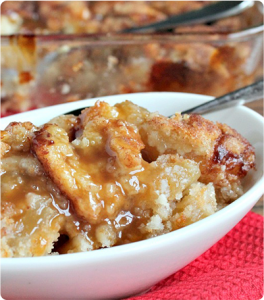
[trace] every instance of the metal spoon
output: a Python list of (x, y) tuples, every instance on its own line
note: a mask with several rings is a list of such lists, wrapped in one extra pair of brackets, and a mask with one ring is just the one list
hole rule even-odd
[(200, 24), (215, 21), (220, 19), (238, 14), (253, 5), (253, 1), (219, 1), (219, 2), (212, 4), (206, 6), (201, 9), (196, 10), (181, 14), (170, 17), (163, 21), (152, 23), (144, 26), (136, 27), (129, 28), (122, 31), (122, 33), (130, 33), (156, 31), (167, 30), (172, 29), (180, 25), (187, 25)]
[[(212, 111), (232, 106), (239, 104), (243, 104), (264, 98), (263, 97), (263, 79), (257, 82), (237, 90), (214, 99), (205, 103), (181, 112), (183, 114), (188, 114), (192, 113), (201, 114), (210, 111)], [(65, 113), (66, 115), (71, 114), (78, 116), (81, 112), (81, 111), (88, 107), (84, 107)]]
[(211, 111), (213, 111), (217, 110), (221, 108), (225, 108), (239, 104), (249, 103), (250, 102), (264, 98), (263, 97), (263, 79), (259, 81), (252, 84), (219, 97), (205, 103), (181, 112), (181, 114), (188, 114), (192, 113), (201, 114)]

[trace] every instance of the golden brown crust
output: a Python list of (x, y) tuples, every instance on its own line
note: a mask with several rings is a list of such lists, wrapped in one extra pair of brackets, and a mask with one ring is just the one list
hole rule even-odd
[(49, 121), (50, 124), (56, 124), (61, 128), (62, 128), (66, 131), (68, 135), (70, 140), (71, 140), (74, 138), (76, 130), (78, 129), (80, 123), (80, 119), (77, 117), (73, 115), (63, 115), (52, 119), (52, 120)]
[(11, 146), (4, 142), (0, 141), (1, 154), (0, 158), (2, 158), (11, 148)]
[(235, 130), (224, 124), (217, 123), (218, 127), (222, 132), (221, 136), (216, 140), (214, 147), (214, 153), (208, 161), (202, 163), (200, 168), (202, 172), (201, 181), (206, 183), (210, 182), (214, 182), (216, 188), (227, 187), (233, 184), (233, 183), (240, 184), (240, 180), (247, 174), (249, 170), (255, 167), (255, 153), (254, 149), (248, 141), (235, 131)]
[(213, 164), (220, 164), (221, 166), (225, 166), (226, 176), (229, 181), (235, 181), (242, 178), (247, 174), (249, 170), (255, 167), (255, 151), (251, 144), (236, 131), (225, 124), (217, 123), (218, 128), (221, 129), (222, 133), (215, 146), (214, 153), (212, 160)]
[(106, 147), (106, 148), (112, 155), (116, 156), (119, 165), (128, 169), (133, 170), (139, 169), (142, 167), (142, 163), (141, 150), (145, 147), (139, 135), (136, 127), (132, 125), (128, 124), (124, 121), (120, 120), (110, 120), (106, 129), (106, 133), (108, 137), (108, 141)]
[[(241, 185), (241, 180), (247, 173), (250, 169), (254, 168), (255, 154), (254, 149), (247, 140), (227, 125), (219, 123), (215, 124), (211, 121), (205, 119), (201, 116), (193, 114), (181, 116), (180, 113), (169, 119), (157, 114), (146, 116), (146, 122), (140, 126), (140, 131), (143, 141), (146, 146), (144, 150), (145, 155), (150, 161), (154, 160), (160, 155), (166, 153), (176, 153), (181, 155), (186, 158), (192, 159), (200, 164), (201, 176), (200, 181), (206, 183), (213, 182), (215, 187), (220, 191), (218, 195), (221, 198), (221, 189), (224, 188), (230, 191), (236, 187)], [(237, 198), (240, 194), (235, 193), (233, 197)]]
[(215, 141), (220, 136), (221, 132), (215, 124), (197, 115), (181, 116), (179, 113), (170, 119), (157, 114), (158, 115), (151, 115), (142, 126), (141, 130), (146, 132), (147, 141), (143, 142), (152, 147), (156, 147), (159, 153), (172, 153), (176, 152), (189, 158), (198, 157), (209, 158), (212, 154)]
[(6, 143), (11, 146), (14, 150), (19, 151), (23, 151), (25, 152), (29, 150), (31, 141), (33, 136), (33, 134), (37, 129), (36, 125), (35, 127), (31, 122), (13, 122), (8, 125), (4, 131), (1, 131), (1, 141)]
[(101, 205), (98, 199), (96, 199), (96, 192), (98, 192), (98, 188), (94, 186), (89, 176), (82, 167), (75, 154), (69, 140), (67, 133), (62, 129), (55, 125), (48, 125), (50, 124), (44, 126), (41, 130), (37, 132), (32, 145), (32, 149), (36, 154), (43, 166), (45, 170), (59, 188), (72, 202), (78, 214), (92, 222), (95, 222), (101, 209)]
[(83, 110), (80, 116), (82, 128), (83, 128), (89, 123), (87, 122), (93, 121), (93, 120), (98, 118), (113, 119), (117, 118), (118, 114), (117, 109), (116, 111), (115, 107), (110, 106), (107, 102), (102, 101), (98, 101), (91, 107), (87, 108)]

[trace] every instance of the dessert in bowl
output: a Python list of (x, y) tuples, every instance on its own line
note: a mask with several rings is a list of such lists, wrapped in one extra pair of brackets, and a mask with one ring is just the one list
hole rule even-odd
[[(246, 138), (255, 149), (257, 171), (250, 170), (243, 183), (244, 194), (223, 208), (191, 225), (155, 237), (155, 228), (149, 227), (148, 233), (154, 232), (148, 239), (112, 247), (98, 250), (60, 255), (55, 254), (38, 257), (2, 258), (2, 297), (11, 297), (44, 298), (44, 297), (59, 298), (72, 297), (77, 298), (96, 299), (119, 298), (142, 292), (158, 281), (175, 272), (187, 264), (201, 254), (216, 242), (225, 234), (246, 214), (259, 198), (263, 191), (263, 118), (245, 107), (236, 107), (232, 109), (227, 109), (205, 115), (207, 119), (228, 124)], [(157, 111), (161, 114), (167, 116), (210, 99), (210, 97), (198, 95), (170, 93), (148, 93), (144, 94), (136, 94), (112, 96), (99, 99), (111, 105), (129, 99), (135, 104), (139, 104), (152, 112)], [(29, 122), (39, 126), (64, 113), (83, 106), (92, 106), (98, 99), (60, 105), (5, 118), (1, 120), (1, 129), (4, 129), (11, 121)], [(50, 135), (40, 130), (37, 135), (39, 139)], [(83, 216), (83, 218), (89, 218), (89, 222), (93, 223), (94, 215)], [(134, 129), (128, 136), (128, 140), (133, 138)], [(147, 178), (151, 177), (151, 184), (156, 180), (149, 174)], [(48, 170), (44, 171), (52, 178), (53, 175)], [(39, 156), (38, 150), (34, 149), (34, 155)], [(162, 213), (158, 210), (156, 214), (161, 218)], [(109, 128), (104, 128), (103, 133), (111, 129), (110, 125)], [(78, 205), (73, 208), (79, 213)], [(47, 144), (56, 146), (56, 142)], [(72, 195), (67, 194), (68, 198), (72, 199)], [(152, 113), (152, 118), (158, 116)], [(154, 176), (156, 171), (151, 170)], [(96, 106), (101, 107), (102, 102)], [(115, 144), (110, 144), (110, 149)], [(117, 107), (124, 105), (119, 103)], [(45, 167), (45, 162), (41, 164)]]

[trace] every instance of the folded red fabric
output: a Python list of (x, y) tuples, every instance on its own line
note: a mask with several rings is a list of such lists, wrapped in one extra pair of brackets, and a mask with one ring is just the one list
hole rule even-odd
[(203, 300), (257, 300), (262, 299), (263, 295), (263, 217), (252, 212), (250, 212), (222, 239), (197, 259), (176, 273), (165, 279), (154, 286), (146, 293), (142, 295), (130, 298), (128, 300)]

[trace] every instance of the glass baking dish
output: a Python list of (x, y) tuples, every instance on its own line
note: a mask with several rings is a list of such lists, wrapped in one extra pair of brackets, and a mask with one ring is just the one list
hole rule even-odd
[(116, 94), (155, 91), (166, 91), (185, 92), (218, 96), (251, 83), (263, 76), (263, 24), (234, 32), (182, 31), (171, 33), (151, 35), (147, 34), (64, 34), (34, 35), (23, 35), (1, 36), (1, 59), (2, 86), (1, 93), (1, 113), (4, 115), (35, 108), (84, 99)]

